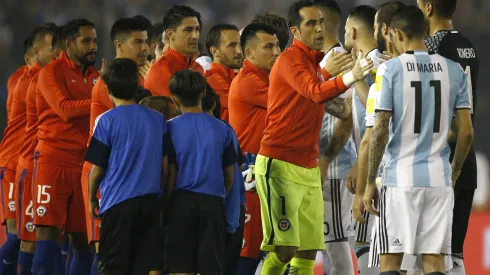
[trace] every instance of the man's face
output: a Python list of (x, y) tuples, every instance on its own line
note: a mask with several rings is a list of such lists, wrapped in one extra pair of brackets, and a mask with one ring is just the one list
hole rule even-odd
[(136, 62), (138, 66), (144, 65), (147, 57), (149, 53), (149, 47), (147, 43), (147, 31), (135, 31), (126, 36), (125, 35), (125, 39), (120, 41), (116, 41), (116, 45), (120, 51), (121, 55), (121, 58), (128, 58), (132, 59)]
[(324, 43), (324, 35), (325, 27), (323, 15), (317, 7), (304, 7), (299, 12), (302, 21), (299, 28), (294, 31), (294, 36), (305, 44), (312, 49), (317, 50), (322, 50)]
[(36, 57), (36, 60), (40, 63), (41, 67), (46, 65), (55, 57), (54, 52), (52, 46), (52, 41), (53, 35), (49, 34), (48, 34), (46, 35), (45, 35), (43, 40), (35, 43), (39, 45), (34, 45), (34, 53)]
[(247, 52), (246, 56), (249, 61), (260, 69), (270, 72), (276, 60), (281, 52), (278, 39), (276, 36), (261, 32), (256, 34), (256, 38), (249, 42), (249, 47), (246, 52)]
[(97, 36), (95, 28), (88, 26), (82, 26), (79, 31), (79, 35), (75, 39), (72, 48), (74, 55), (78, 62), (85, 66), (94, 66), (97, 52)]
[(234, 30), (224, 30), (226, 31), (221, 31), (219, 45), (218, 49), (215, 53), (215, 58), (217, 58), (221, 64), (226, 66), (231, 69), (238, 69), (242, 67), (243, 63), (243, 59), (242, 50), (240, 46), (240, 36), (238, 31)]
[(345, 43), (344, 47), (347, 52), (351, 52), (352, 50), (355, 46), (355, 41), (353, 37), (354, 30), (353, 25), (353, 20), (349, 17), (346, 22), (345, 29), (345, 35), (344, 39)]
[(177, 51), (183, 54), (188, 55), (194, 55), (198, 53), (198, 42), (200, 34), (200, 27), (198, 19), (195, 17), (187, 17), (182, 19), (180, 23), (175, 30), (169, 29), (167, 30), (167, 34), (170, 42), (170, 46)]
[(379, 24), (378, 19), (378, 14), (377, 12), (375, 16), (374, 31), (374, 36), (377, 42), (377, 49), (381, 52), (385, 52), (387, 49), (387, 42), (383, 35), (382, 28), (382, 24)]

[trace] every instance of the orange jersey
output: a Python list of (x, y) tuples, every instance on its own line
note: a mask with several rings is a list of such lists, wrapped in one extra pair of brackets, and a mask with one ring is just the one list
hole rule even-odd
[(267, 96), (269, 85), (269, 74), (259, 69), (248, 61), (244, 60), (244, 65), (233, 81), (230, 89), (228, 102), (229, 110), (229, 122), (236, 132), (240, 146), (243, 152), (248, 152), (253, 154), (257, 154), (260, 148), (260, 144), (265, 126), (267, 111)]
[(38, 119), (36, 107), (36, 94), (39, 72), (32, 78), (27, 91), (26, 100), (26, 117), (25, 138), (23, 146), (21, 147), (19, 163), (22, 163), (24, 167), (22, 168), (26, 168), (28, 172), (32, 173), (33, 169), (34, 157), (34, 152), (37, 145), (38, 140), (37, 136), (38, 126)]
[[(96, 82), (92, 90), (91, 99), (92, 99), (90, 111), (90, 136), (88, 140), (87, 147), (90, 141), (95, 123), (96, 118), (103, 113), (113, 108), (114, 105), (109, 96), (104, 82), (100, 77)], [(139, 85), (144, 86), (144, 78), (139, 74)]]
[(25, 141), (26, 111), (26, 96), (29, 85), (32, 79), (42, 67), (36, 62), (34, 64), (19, 80), (16, 87), (11, 95), (12, 103), (10, 114), (10, 119), (7, 127), (5, 130), (5, 134), (0, 147), (0, 166), (11, 170), (16, 171), (21, 148)]
[(220, 96), (220, 106), (221, 104), (220, 117), (221, 119), (227, 122), (229, 121), (228, 96), (231, 84), (236, 75), (235, 71), (212, 61), (210, 69), (206, 71), (204, 75), (212, 89)]
[[(9, 78), (7, 84), (7, 103), (6, 107), (7, 113), (7, 117), (9, 120), (10, 116), (10, 112), (12, 103), (12, 94), (21, 76), (28, 71), (28, 67), (27, 65), (23, 65), (12, 74)], [(8, 124), (8, 119), (7, 122)]]
[(192, 70), (204, 74), (203, 68), (196, 61), (195, 63), (196, 56), (194, 56), (189, 59), (171, 48), (168, 48), (164, 55), (154, 63), (147, 74), (144, 84), (144, 87), (150, 91), (153, 96), (164, 96), (171, 97), (171, 95), (168, 86), (169, 81), (173, 74), (181, 70), (191, 69)]
[(42, 162), (40, 156), (39, 163), (44, 162), (66, 166), (80, 166), (86, 150), (86, 145), (89, 135), (90, 119), (91, 95), (92, 89), (99, 75), (98, 71), (93, 67), (87, 67), (83, 73), (77, 65), (67, 57), (64, 51), (58, 59), (54, 60), (46, 66), (39, 74), (36, 95), (36, 107), (39, 121), (38, 124), (38, 144), (36, 148), (44, 158)]
[(291, 163), (302, 167), (311, 168), (318, 167), (319, 150), (318, 146), (321, 126), (324, 113), (324, 103), (336, 97), (348, 89), (344, 83), (342, 77), (337, 77), (331, 80), (323, 81), (324, 76), (321, 71), (319, 64), (325, 54), (311, 49), (300, 41), (295, 39), (291, 47), (285, 50), (276, 61), (270, 74), (270, 84), (268, 92), (268, 98), (266, 122), (266, 127), (264, 131), (259, 154)]

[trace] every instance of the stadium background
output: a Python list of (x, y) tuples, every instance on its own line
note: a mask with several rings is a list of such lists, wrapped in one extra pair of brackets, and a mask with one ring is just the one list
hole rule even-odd
[[(249, 22), (254, 14), (271, 10), (284, 17), (291, 0), (128, 0), (1, 0), (0, 8), (0, 129), (4, 129), (6, 124), (6, 115), (5, 104), (7, 95), (6, 84), (9, 75), (23, 63), (23, 39), (36, 24), (51, 21), (61, 25), (71, 18), (84, 17), (96, 24), (98, 33), (99, 59), (99, 67), (101, 57), (111, 58), (115, 55), (109, 36), (109, 31), (113, 22), (118, 18), (139, 14), (147, 16), (152, 22), (160, 22), (167, 8), (174, 4), (186, 4), (199, 11), (203, 19), (203, 29), (200, 41), (204, 41), (207, 31), (216, 23), (224, 22), (236, 24), (240, 29)], [(490, 147), (488, 142), (490, 138), (490, 130), (487, 119), (490, 119), (490, 110), (487, 106), (490, 101), (490, 93), (486, 87), (490, 87), (490, 55), (487, 54), (490, 47), (490, 0), (459, 0), (454, 22), (455, 27), (472, 41), (479, 56), (481, 66), (477, 92), (478, 96), (475, 129), (475, 147), (478, 151), (479, 179), (471, 222), (465, 247), (465, 260), (469, 275), (490, 274)], [(338, 0), (344, 14), (342, 22), (344, 22), (349, 8), (362, 4), (377, 6), (387, 0)], [(416, 4), (416, 0), (402, 0), (408, 4)], [(340, 33), (340, 39), (343, 40), (343, 24)], [(4, 132), (0, 131), (0, 139)]]

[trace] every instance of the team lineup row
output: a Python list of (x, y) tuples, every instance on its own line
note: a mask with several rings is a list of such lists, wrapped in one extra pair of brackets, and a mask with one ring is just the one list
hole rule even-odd
[[(353, 7), (346, 22), (344, 46), (339, 44), (338, 32), (341, 11), (334, 0), (297, 1), (289, 8), (287, 20), (271, 13), (257, 15), (242, 31), (230, 24), (217, 24), (207, 34), (205, 47), (212, 59), (199, 55), (200, 13), (187, 6), (172, 6), (164, 16), (162, 24), (153, 27), (141, 16), (116, 20), (110, 34), (116, 50), (116, 59), (102, 68), (102, 77), (94, 67), (97, 48), (95, 25), (84, 19), (72, 20), (60, 28), (50, 23), (37, 28), (24, 42), (26, 64), (9, 78), (8, 125), (0, 149), (3, 213), (9, 238), (0, 251), (2, 274), (15, 274), (15, 262), (19, 274), (157, 274), (163, 272), (174, 274), (255, 274), (264, 252), (268, 252), (261, 270), (262, 274), (312, 274), (317, 250), (324, 253), (324, 274), (353, 274), (348, 240), (355, 236), (359, 274), (398, 274), (402, 261), (421, 253), (425, 274), (440, 275), (452, 268), (444, 264), (444, 255), (453, 254), (454, 267), (451, 274), (464, 274), (462, 251), (474, 189), (476, 166), (472, 166), (472, 119), (478, 63), (475, 55), (460, 55), (473, 47), (469, 41), (452, 28), (450, 21), (456, 1), (420, 0), (417, 7), (389, 1), (377, 10), (369, 6)], [(68, 251), (73, 253), (65, 265), (58, 240), (62, 231), (70, 236)], [(290, 33), (294, 37), (292, 45), (286, 49)], [(163, 115), (136, 104), (140, 102)], [(461, 173), (460, 185), (452, 186)], [(410, 262), (403, 269), (412, 270)]]

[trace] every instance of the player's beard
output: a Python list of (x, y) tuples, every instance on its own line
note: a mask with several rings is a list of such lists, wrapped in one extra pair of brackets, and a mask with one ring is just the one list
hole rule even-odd
[(87, 57), (91, 54), (95, 54), (96, 56), (97, 52), (95, 51), (93, 52), (88, 52), (85, 54), (78, 56), (78, 61), (85, 66), (91, 66), (95, 65), (96, 61), (96, 59), (91, 60)]
[(387, 42), (382, 34), (382, 31), (380, 27), (377, 33), (377, 37), (376, 38), (378, 51), (382, 53), (386, 51), (387, 49), (387, 45), (386, 47)]

